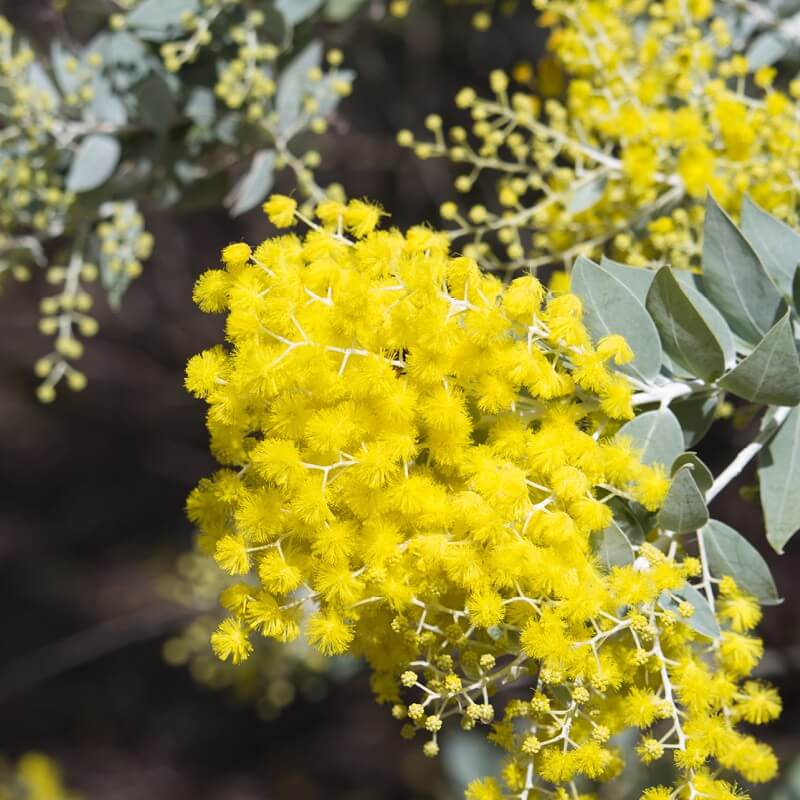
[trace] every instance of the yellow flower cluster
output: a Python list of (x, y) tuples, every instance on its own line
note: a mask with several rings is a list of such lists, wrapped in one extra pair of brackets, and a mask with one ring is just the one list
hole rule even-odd
[(4, 97), (0, 112), (0, 145), (5, 157), (0, 160), (0, 182), (4, 188), (0, 195), (0, 274), (7, 271), (23, 281), (29, 277), (26, 260), (45, 260), (36, 236), (50, 238), (63, 232), (63, 220), (74, 199), (73, 195), (65, 190), (63, 173), (50, 167), (55, 142), (66, 144), (73, 135), (69, 125), (63, 118), (62, 100), (66, 107), (73, 108), (91, 97), (91, 89), (87, 82), (69, 97), (62, 98), (48, 88), (48, 80), (35, 61), (32, 49), (18, 40), (10, 23), (0, 16), (0, 88)]
[[(294, 76), (283, 98), (278, 97), (283, 73), (278, 64), (293, 44), (292, 36), (286, 36), (282, 42), (276, 40), (275, 26), (260, 9), (243, 10), (240, 0), (205, 0), (195, 11), (185, 11), (181, 16), (183, 34), (161, 45), (160, 52), (165, 68), (171, 72), (179, 72), (185, 65), (195, 63), (204, 50), (214, 45), (231, 44), (235, 50), (235, 57), (221, 62), (214, 90), (216, 97), (230, 109), (243, 112), (246, 120), (268, 135), (278, 155), (277, 167), (289, 166), (296, 174), (300, 187), (309, 195), (318, 193), (311, 170), (319, 164), (320, 158), (316, 151), (308, 150), (300, 159), (289, 151), (288, 143), (296, 134), (307, 129), (316, 134), (323, 134), (327, 129), (326, 117), (337, 99), (349, 95), (352, 87), (352, 74), (339, 69), (343, 61), (342, 52), (333, 48), (327, 55), (328, 71), (311, 64)], [(119, 13), (111, 18), (111, 28), (122, 29), (128, 24), (125, 16)]]
[[(17, 38), (11, 25), (0, 16), (0, 88), (8, 97), (0, 109), (0, 181), (3, 185), (0, 201), (0, 275), (6, 272), (21, 280), (30, 278), (29, 264), (47, 265), (44, 243), (68, 232), (70, 214), (74, 214), (75, 195), (66, 189), (65, 158), (92, 129), (81, 120), (83, 109), (94, 97), (93, 83), (102, 60), (97, 53), (90, 54), (83, 63), (68, 55), (59, 62), (72, 87), (69, 91), (59, 92), (30, 47)], [(98, 322), (87, 313), (93, 303), (91, 297), (82, 287), (81, 282), (94, 280), (99, 274), (96, 266), (84, 264), (84, 253), (76, 248), (68, 264), (49, 266), (46, 273), (47, 282), (59, 288), (57, 293), (43, 298), (40, 303), (41, 319), (38, 327), (45, 335), (55, 337), (53, 352), (36, 362), (35, 372), (43, 380), (36, 392), (40, 400), (48, 402), (54, 399), (56, 386), (63, 378), (73, 390), (83, 389), (87, 378), (71, 363), (82, 355), (83, 348), (73, 329), (88, 337), (96, 332)], [(81, 245), (85, 244), (87, 235), (78, 236)]]
[[(504, 284), (467, 257), (450, 255), (447, 236), (424, 227), (377, 231), (383, 211), (363, 201), (325, 201), (306, 219), (292, 198), (275, 196), (264, 205), (273, 223), (286, 228), (299, 217), (311, 230), (267, 240), (254, 250), (242, 242), (224, 248), (224, 269), (209, 270), (198, 279), (194, 298), (203, 311), (225, 313), (228, 346), (215, 346), (189, 360), (186, 387), (207, 402), (211, 449), (223, 467), (193, 491), (187, 513), (201, 531), (200, 541), (226, 573), (241, 577), (220, 596), (230, 615), (210, 638), (218, 657), (237, 663), (249, 658), (254, 632), (285, 642), (304, 634), (324, 655), (350, 652), (369, 661), (375, 694), (404, 722), (404, 734), (425, 733), (424, 753), (437, 755), (439, 730), (453, 716), (466, 728), (488, 726), (490, 739), (508, 751), (502, 787), (491, 778), (470, 787), (472, 800), (566, 792), (580, 775), (596, 780), (612, 778), (622, 768), (622, 755), (608, 740), (625, 728), (642, 728), (639, 757), (647, 763), (670, 754), (680, 774), (675, 788), (687, 797), (734, 797), (714, 766), (737, 770), (751, 781), (772, 777), (777, 763), (769, 748), (735, 729), (736, 721), (767, 722), (781, 710), (774, 690), (746, 679), (761, 654), (761, 642), (747, 633), (759, 621), (759, 606), (726, 577), (716, 594), (706, 570), (677, 537), (656, 531), (632, 548), (630, 563), (604, 566), (595, 546), (619, 508), (658, 509), (670, 484), (660, 465), (644, 465), (618, 427), (633, 414), (630, 383), (613, 367), (633, 357), (625, 340), (613, 335), (592, 343), (581, 321), (581, 303), (573, 294), (550, 297), (532, 275)], [(724, 632), (714, 637), (692, 623), (698, 589), (716, 611)], [(514, 699), (503, 698), (502, 688), (514, 685)]]
[[(37, 397), (42, 402), (51, 402), (55, 399), (57, 386), (63, 378), (71, 390), (80, 392), (87, 385), (86, 375), (75, 366), (75, 362), (83, 356), (84, 348), (78, 336), (90, 338), (98, 332), (98, 321), (88, 313), (93, 305), (93, 299), (83, 285), (95, 283), (101, 276), (111, 302), (115, 305), (129, 282), (141, 274), (143, 261), (150, 257), (153, 244), (153, 236), (144, 229), (144, 218), (133, 201), (103, 204), (96, 212), (100, 221), (96, 228), (96, 240), (93, 247), (87, 246), (87, 231), (80, 232), (67, 265), (51, 265), (46, 272), (47, 282), (57, 288), (57, 292), (41, 299), (39, 328), (42, 333), (55, 338), (53, 351), (36, 361), (34, 372), (42, 381), (37, 388)], [(96, 250), (97, 263), (91, 263), (88, 259), (91, 250)]]
[(503, 71), (490, 75), (491, 96), (485, 99), (468, 87), (457, 94), (456, 105), (471, 115), (470, 127), (456, 126), (446, 130), (436, 115), (427, 121), (434, 141), (419, 141), (407, 130), (398, 137), (422, 158), (445, 157), (464, 168), (454, 182), (458, 192), (469, 193), (482, 172), (497, 176), (497, 205), (491, 209), (479, 204), (462, 210), (453, 202), (444, 203), (441, 215), (455, 224), (454, 238), (469, 237), (468, 253), (487, 267), (507, 271), (569, 261), (577, 254), (596, 255), (603, 252), (633, 265), (663, 261), (684, 268), (699, 266), (704, 198), (709, 188), (727, 210), (736, 216), (742, 196), (748, 192), (762, 207), (796, 226), (797, 191), (794, 176), (800, 163), (800, 126), (795, 99), (800, 95), (800, 81), (791, 82), (788, 93), (773, 87), (776, 70), (770, 66), (751, 71), (743, 55), (730, 55), (731, 36), (723, 19), (712, 16), (712, 0), (669, 0), (657, 4), (640, 0), (536, 0), (543, 24), (553, 28), (548, 47), (571, 79), (561, 98), (530, 91), (523, 69), (518, 85)]
[(21, 756), (13, 767), (0, 762), (0, 800), (80, 800), (81, 796), (68, 790), (64, 787), (58, 765), (49, 757), (34, 751)]

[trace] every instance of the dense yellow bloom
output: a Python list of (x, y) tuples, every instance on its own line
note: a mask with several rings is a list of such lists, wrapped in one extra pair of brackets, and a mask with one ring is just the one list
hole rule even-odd
[(771, 213), (796, 225), (796, 190), (791, 177), (800, 164), (800, 127), (795, 100), (771, 82), (775, 71), (759, 69), (750, 83), (746, 58), (730, 54), (731, 36), (722, 17), (713, 17), (711, 1), (650, 3), (627, 0), (534, 0), (542, 25), (552, 28), (548, 49), (570, 80), (553, 94), (545, 75), (515, 69), (515, 84), (500, 70), (490, 75), (491, 96), (484, 98), (468, 87), (457, 94), (456, 105), (472, 114), (469, 122), (448, 129), (429, 126), (434, 141), (419, 140), (406, 130), (397, 138), (421, 157), (446, 156), (459, 169), (454, 188), (467, 193), (484, 172), (496, 178), (497, 203), (494, 207), (472, 206), (460, 211), (451, 201), (442, 206), (443, 217), (454, 223), (453, 238), (469, 237), (465, 251), (487, 267), (512, 273), (521, 268), (562, 262), (568, 267), (573, 256), (605, 254), (635, 265), (663, 261), (682, 267), (699, 267), (704, 198), (709, 190), (734, 217), (746, 192)]
[[(735, 732), (734, 720), (768, 720), (780, 709), (769, 689), (751, 682), (738, 686), (760, 657), (760, 641), (739, 631), (751, 628), (755, 603), (726, 578), (719, 617), (726, 628), (709, 658), (709, 638), (691, 625), (696, 609), (680, 592), (700, 572), (697, 557), (647, 541), (632, 541), (630, 563), (603, 564), (596, 549), (620, 502), (657, 510), (671, 484), (663, 465), (643, 466), (629, 439), (616, 433), (633, 412), (631, 386), (615, 365), (631, 360), (630, 346), (617, 335), (593, 342), (583, 326), (581, 302), (572, 294), (551, 295), (530, 275), (504, 285), (467, 257), (450, 255), (447, 237), (427, 228), (376, 230), (382, 211), (369, 203), (326, 200), (317, 207), (309, 232), (270, 239), (253, 249), (240, 242), (223, 250), (224, 269), (201, 275), (194, 294), (201, 308), (226, 312), (227, 347), (217, 346), (190, 359), (185, 384), (207, 403), (211, 448), (223, 467), (191, 493), (187, 511), (201, 531), (200, 542), (226, 572), (244, 577), (220, 598), (230, 614), (211, 639), (218, 656), (237, 662), (249, 657), (252, 632), (286, 642), (304, 634), (323, 655), (354, 653), (370, 662), (377, 699), (393, 703), (393, 716), (405, 720), (404, 735), (423, 732), (429, 757), (438, 754), (440, 728), (455, 714), (466, 729), (491, 724), (490, 739), (509, 752), (502, 780), (514, 795), (543, 781), (567, 787), (579, 776), (610, 780), (623, 766), (610, 738), (629, 726), (644, 730), (638, 757), (647, 762), (673, 755), (687, 785), (712, 760), (757, 781), (774, 769), (769, 749)], [(497, 700), (494, 690), (507, 682), (539, 687), (530, 702)], [(507, 797), (499, 783), (484, 780), (470, 786), (468, 797)], [(268, 214), (286, 204), (279, 198), (268, 202)]]

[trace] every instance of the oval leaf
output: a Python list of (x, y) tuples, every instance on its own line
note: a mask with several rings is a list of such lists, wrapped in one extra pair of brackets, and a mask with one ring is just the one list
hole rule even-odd
[(723, 523), (712, 519), (700, 530), (707, 556), (709, 569), (714, 577), (720, 579), (727, 574), (736, 581), (737, 586), (759, 600), (762, 605), (773, 605), (781, 602), (774, 581), (767, 563), (753, 545), (737, 531)]
[(736, 349), (733, 335), (729, 326), (724, 317), (703, 293), (701, 289), (702, 285), (697, 276), (687, 272), (673, 272), (673, 275), (681, 286), (714, 335), (721, 346), (725, 355), (725, 362), (727, 369), (736, 365)]
[(607, 177), (604, 173), (593, 177), (577, 185), (573, 190), (569, 197), (567, 204), (567, 212), (574, 214), (578, 214), (589, 209), (598, 203), (604, 194), (607, 181)]
[(780, 294), (771, 281), (752, 246), (726, 213), (722, 210), (710, 194), (706, 206), (703, 251), (703, 284), (709, 298), (723, 314), (733, 330), (745, 341), (756, 345), (784, 313), (786, 309)]
[(647, 295), (655, 275), (655, 271), (647, 268), (629, 266), (602, 256), (600, 266), (622, 282), (636, 297), (644, 307)]
[(275, 103), (276, 110), (278, 114), (280, 130), (284, 134), (292, 128), (300, 116), (304, 92), (308, 82), (308, 72), (313, 68), (319, 66), (322, 56), (322, 44), (318, 41), (314, 41), (299, 53), (283, 71), (279, 80)]
[(602, 565), (608, 570), (615, 566), (624, 566), (634, 562), (634, 551), (628, 538), (616, 522), (615, 520), (611, 525), (598, 534), (596, 544), (596, 551)]
[(658, 522), (662, 528), (679, 533), (687, 533), (696, 530), (707, 523), (709, 516), (703, 494), (700, 490), (692, 474), (693, 470), (691, 466), (683, 465), (673, 476), (669, 491), (658, 514)]
[(691, 469), (694, 480), (701, 492), (704, 493), (710, 489), (713, 484), (713, 475), (705, 463), (700, 460), (694, 452), (687, 452), (682, 454), (673, 462), (672, 469), (673, 475), (683, 467), (687, 466)]
[(607, 502), (613, 513), (613, 523), (621, 532), (631, 544), (640, 544), (646, 539), (647, 533), (655, 527), (655, 514), (646, 510), (643, 506), (637, 503), (623, 502), (620, 498), (614, 497)]
[(795, 405), (800, 403), (800, 363), (794, 338), (790, 311), (774, 326), (752, 352), (730, 372), (719, 381), (724, 388), (751, 402), (779, 405)]
[(712, 382), (725, 371), (725, 355), (720, 344), (701, 315), (673, 275), (670, 267), (662, 267), (656, 275), (647, 296), (646, 307), (655, 322), (665, 352), (679, 364), (704, 381)]
[(683, 435), (678, 421), (669, 409), (664, 409), (644, 413), (623, 425), (618, 432), (618, 436), (625, 436), (630, 438), (636, 448), (640, 450), (642, 462), (647, 465), (659, 463), (669, 467), (683, 451)]
[(114, 137), (106, 135), (91, 135), (84, 138), (70, 166), (66, 181), (67, 190), (78, 193), (89, 191), (102, 185), (113, 173), (118, 163), (120, 155), (120, 144)]
[(196, 14), (199, 8), (198, 0), (143, 0), (128, 14), (126, 23), (129, 29), (136, 31), (141, 38), (150, 41), (163, 41), (169, 38), (171, 33), (183, 30), (182, 18), (185, 13)]
[(633, 292), (618, 278), (609, 271), (585, 258), (579, 257), (573, 267), (572, 280), (572, 291), (580, 297), (584, 305), (584, 321), (589, 332), (595, 340), (612, 333), (623, 335), (634, 351), (635, 357), (631, 363), (621, 369), (648, 383), (660, 372), (662, 353), (658, 332), (649, 314)]
[(272, 187), (274, 176), (274, 168), (276, 157), (275, 151), (269, 150), (261, 150), (256, 153), (252, 161), (249, 169), (236, 185), (226, 199), (226, 203), (229, 207), (232, 215), (237, 216), (250, 210), (259, 204), (266, 196)]
[(325, 19), (340, 22), (353, 15), (367, 0), (328, 0), (325, 9)]
[(742, 231), (753, 246), (765, 268), (785, 296), (791, 297), (794, 277), (797, 266), (800, 262), (800, 235), (783, 222), (766, 212), (745, 195), (742, 208)]
[(746, 56), (749, 69), (755, 70), (763, 66), (771, 65), (780, 60), (787, 54), (790, 48), (789, 42), (776, 31), (765, 31), (754, 38), (747, 50)]
[(295, 25), (299, 23), (310, 16), (319, 9), (322, 4), (322, 0), (276, 0), (276, 7), (283, 15), (286, 21), (290, 25)]
[(33, 88), (47, 96), (54, 106), (57, 106), (59, 99), (58, 91), (47, 73), (41, 64), (36, 61), (32, 61), (28, 68), (27, 79)]
[(759, 471), (760, 494), (764, 511), (767, 539), (776, 551), (781, 553), (786, 543), (800, 527), (800, 408), (795, 407), (761, 453)]

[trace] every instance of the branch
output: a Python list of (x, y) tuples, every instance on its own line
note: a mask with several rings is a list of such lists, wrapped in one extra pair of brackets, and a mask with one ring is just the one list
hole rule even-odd
[(773, 413), (767, 412), (762, 422), (761, 431), (755, 439), (742, 450), (728, 466), (715, 480), (706, 494), (706, 502), (710, 503), (732, 480), (740, 474), (749, 463), (771, 439), (789, 415), (793, 408), (783, 406), (775, 409)]

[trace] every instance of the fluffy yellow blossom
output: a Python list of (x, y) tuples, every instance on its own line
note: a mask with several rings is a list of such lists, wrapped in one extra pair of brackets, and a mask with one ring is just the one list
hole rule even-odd
[[(459, 209), (448, 201), (446, 217), (453, 225), (452, 237), (466, 240), (463, 250), (488, 268), (512, 274), (521, 269), (563, 264), (568, 268), (573, 256), (606, 254), (633, 266), (661, 260), (680, 268), (699, 267), (702, 244), (702, 206), (709, 191), (736, 217), (745, 192), (770, 212), (794, 225), (798, 220), (791, 176), (800, 164), (800, 130), (795, 103), (774, 81), (775, 69), (761, 66), (751, 77), (747, 59), (730, 51), (731, 35), (722, 16), (715, 16), (712, 1), (649, 3), (622, 0), (535, 0), (541, 26), (550, 27), (549, 52), (534, 77), (532, 69), (514, 71), (514, 84), (502, 72), (490, 75), (488, 98), (468, 87), (456, 94), (456, 106), (471, 114), (471, 124), (436, 128), (433, 141), (420, 140), (406, 130), (399, 141), (422, 157), (446, 157), (460, 170), (453, 184), (459, 193), (469, 192), (483, 174), (495, 182), (497, 203)], [(552, 81), (548, 74), (556, 70), (560, 80)]]
[(294, 222), (295, 214), (297, 207), (297, 203), (293, 198), (282, 195), (273, 195), (263, 206), (263, 210), (274, 225), (281, 228), (290, 227)]
[[(490, 739), (509, 753), (501, 777), (513, 797), (543, 781), (564, 789), (578, 776), (600, 781), (612, 779), (624, 766), (612, 738), (628, 727), (643, 729), (638, 756), (647, 763), (671, 752), (686, 782), (706, 767), (733, 769), (752, 780), (764, 780), (774, 767), (769, 749), (735, 731), (734, 721), (768, 721), (781, 707), (772, 690), (745, 679), (761, 654), (760, 641), (742, 632), (753, 625), (752, 601), (740, 595), (730, 578), (720, 584), (719, 638), (697, 623), (698, 563), (682, 544), (649, 534), (670, 484), (666, 465), (644, 465), (620, 425), (633, 414), (631, 385), (615, 367), (632, 356), (628, 343), (615, 335), (593, 342), (582, 322), (582, 304), (572, 293), (551, 294), (530, 274), (505, 285), (468, 257), (451, 255), (447, 238), (428, 228), (378, 230), (381, 210), (367, 203), (325, 200), (308, 217), (309, 231), (268, 240), (253, 250), (241, 243), (224, 249), (222, 277), (201, 277), (194, 295), (208, 311), (226, 310), (226, 343), (192, 358), (187, 368), (187, 388), (207, 403), (211, 447), (222, 468), (193, 491), (187, 505), (203, 545), (225, 572), (243, 577), (220, 598), (230, 616), (211, 637), (217, 656), (239, 662), (250, 654), (252, 633), (288, 642), (302, 633), (324, 656), (349, 652), (369, 662), (376, 696), (404, 721), (403, 736), (423, 735), (425, 755), (437, 755), (441, 730), (455, 714), (467, 730), (485, 725)], [(605, 561), (604, 537), (628, 525), (635, 508), (647, 537), (631, 534), (629, 560)], [(471, 783), (467, 798), (507, 798), (500, 783), (492, 780)], [(537, 688), (531, 700), (506, 701), (496, 689), (507, 684)]]
[(252, 651), (252, 646), (248, 639), (247, 633), (242, 623), (232, 618), (227, 618), (221, 622), (218, 628), (211, 636), (211, 645), (216, 655), (222, 660), (231, 659), (233, 663), (238, 663), (246, 659)]

